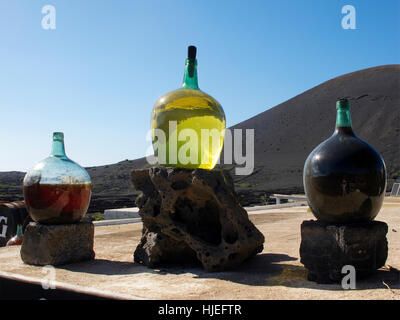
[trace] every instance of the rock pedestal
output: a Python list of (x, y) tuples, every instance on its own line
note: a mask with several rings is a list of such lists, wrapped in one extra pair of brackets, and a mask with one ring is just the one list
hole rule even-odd
[(34, 222), (29, 223), (26, 228), (24, 234), (20, 254), (24, 263), (35, 265), (53, 265), (53, 266), (94, 259), (95, 254), (93, 249), (94, 239), (94, 225), (88, 218), (76, 223), (55, 225), (47, 225)]
[(301, 242), (300, 251), (301, 261), (308, 271), (308, 279), (320, 283), (340, 282), (347, 273), (343, 274), (342, 271), (343, 266), (348, 265), (354, 266), (356, 273), (356, 278), (362, 278), (374, 272), (385, 264), (388, 253), (388, 245), (386, 237), (388, 227), (386, 223), (377, 221), (372, 221), (364, 223), (342, 224), (331, 225), (318, 221), (311, 220), (302, 222), (301, 229)]
[(236, 196), (232, 179), (227, 171), (219, 170), (185, 169), (161, 167), (152, 168), (132, 171), (132, 180), (136, 189), (144, 192), (136, 200), (143, 223), (142, 238), (134, 253), (134, 261), (152, 267), (169, 264), (199, 261), (205, 270), (212, 271), (219, 271), (234, 268), (247, 259), (263, 250), (264, 236), (253, 224), (248, 218), (248, 214), (240, 205)]

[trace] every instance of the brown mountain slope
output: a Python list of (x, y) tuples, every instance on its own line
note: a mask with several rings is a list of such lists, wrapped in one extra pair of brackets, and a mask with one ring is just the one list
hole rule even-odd
[(321, 142), (330, 136), (334, 131), (336, 113), (335, 104), (337, 99), (347, 97), (351, 103), (351, 111), (353, 127), (358, 136), (373, 146), (383, 157), (387, 165), (388, 179), (400, 176), (400, 65), (386, 65), (357, 71), (332, 79), (250, 119), (238, 124), (232, 128), (255, 128), (255, 161), (256, 171), (253, 175), (246, 177), (236, 177), (242, 183), (247, 182), (254, 188), (269, 191), (298, 188), (302, 190), (302, 172), (304, 163), (309, 153)]

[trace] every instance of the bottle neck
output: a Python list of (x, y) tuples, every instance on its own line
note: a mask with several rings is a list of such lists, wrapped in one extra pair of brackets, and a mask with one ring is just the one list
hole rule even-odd
[(54, 133), (53, 136), (53, 141), (51, 153), (51, 156), (60, 157), (66, 157), (63, 135), (59, 133)]
[(336, 127), (352, 127), (351, 119), (350, 110), (343, 109), (339, 109), (337, 110), (336, 123)]
[(338, 101), (337, 104), (337, 109), (336, 124), (335, 133), (338, 133), (353, 134), (351, 119), (349, 102), (347, 100), (343, 101)]
[(183, 83), (182, 87), (185, 89), (190, 89), (199, 90), (198, 84), (197, 69), (197, 59), (186, 59), (185, 70), (184, 76)]
[(335, 134), (340, 133), (354, 135), (352, 128), (351, 118), (350, 111), (350, 103), (348, 99), (341, 99), (336, 102), (337, 115), (336, 118), (336, 123)]
[(17, 225), (17, 231), (16, 235), (17, 237), (21, 237), (23, 234), (22, 230), (22, 226), (21, 225)]

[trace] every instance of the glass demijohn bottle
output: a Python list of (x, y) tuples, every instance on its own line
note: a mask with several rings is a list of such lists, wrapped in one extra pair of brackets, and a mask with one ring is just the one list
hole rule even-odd
[(8, 240), (8, 243), (7, 241), (6, 246), (21, 245), (23, 240), (23, 236), (22, 227), (19, 223), (17, 226), (17, 231), (15, 236)]
[(198, 83), (197, 70), (196, 47), (189, 45), (182, 88), (172, 91), (159, 98), (153, 107), (151, 121), (153, 148), (159, 164), (169, 166), (192, 169), (194, 168), (213, 169), (219, 158), (223, 145), (225, 129), (225, 114), (220, 104), (212, 97), (199, 89)]
[(64, 134), (56, 131), (53, 135), (53, 141), (51, 155), (34, 166), (25, 176), (23, 183), (23, 187), (24, 197), (27, 209), (32, 219), (36, 222), (47, 224), (57, 224), (78, 222), (85, 215), (89, 205), (91, 196), (91, 180), (86, 170), (66, 156), (64, 145)]
[(328, 223), (345, 223), (362, 222), (373, 220), (378, 213), (382, 205), (386, 190), (386, 168), (383, 159), (373, 147), (355, 135), (352, 128), (350, 113), (350, 102), (346, 99), (342, 99), (336, 102), (337, 113), (335, 130), (332, 136), (315, 148), (308, 157), (305, 163), (303, 174), (303, 181), (310, 208), (316, 218)]

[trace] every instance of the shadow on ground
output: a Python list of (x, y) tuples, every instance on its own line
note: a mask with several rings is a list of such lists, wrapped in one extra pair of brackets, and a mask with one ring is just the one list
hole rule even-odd
[[(285, 263), (283, 262), (296, 261), (299, 259), (284, 254), (264, 253), (256, 256), (246, 261), (240, 266), (234, 270), (221, 272), (207, 272), (198, 266), (189, 265), (185, 266), (179, 265), (151, 269), (138, 263), (117, 261), (98, 259), (88, 262), (77, 263), (60, 267), (68, 271), (104, 275), (130, 275), (144, 273), (149, 273), (157, 275), (180, 274), (193, 274), (193, 279), (217, 279), (252, 286), (283, 286), (287, 287), (317, 289), (339, 291), (343, 290), (340, 284), (319, 284), (307, 280), (307, 271), (302, 265)], [(379, 270), (374, 274), (364, 279), (357, 279), (356, 285), (358, 290), (375, 289), (400, 289), (400, 271), (394, 268), (386, 267)]]
[[(287, 261), (296, 261), (299, 259), (280, 254), (264, 253), (257, 256), (245, 262), (234, 271), (218, 273), (208, 273), (202, 272), (197, 274), (196, 278), (214, 278), (254, 286), (281, 286), (297, 288), (320, 289), (338, 291), (344, 290), (340, 284), (318, 284), (312, 281), (307, 281), (307, 271), (302, 265), (281, 263)], [(380, 288), (385, 289), (400, 289), (400, 272), (396, 268), (382, 268), (372, 275), (363, 279), (356, 279), (356, 286), (357, 290), (376, 289)]]

